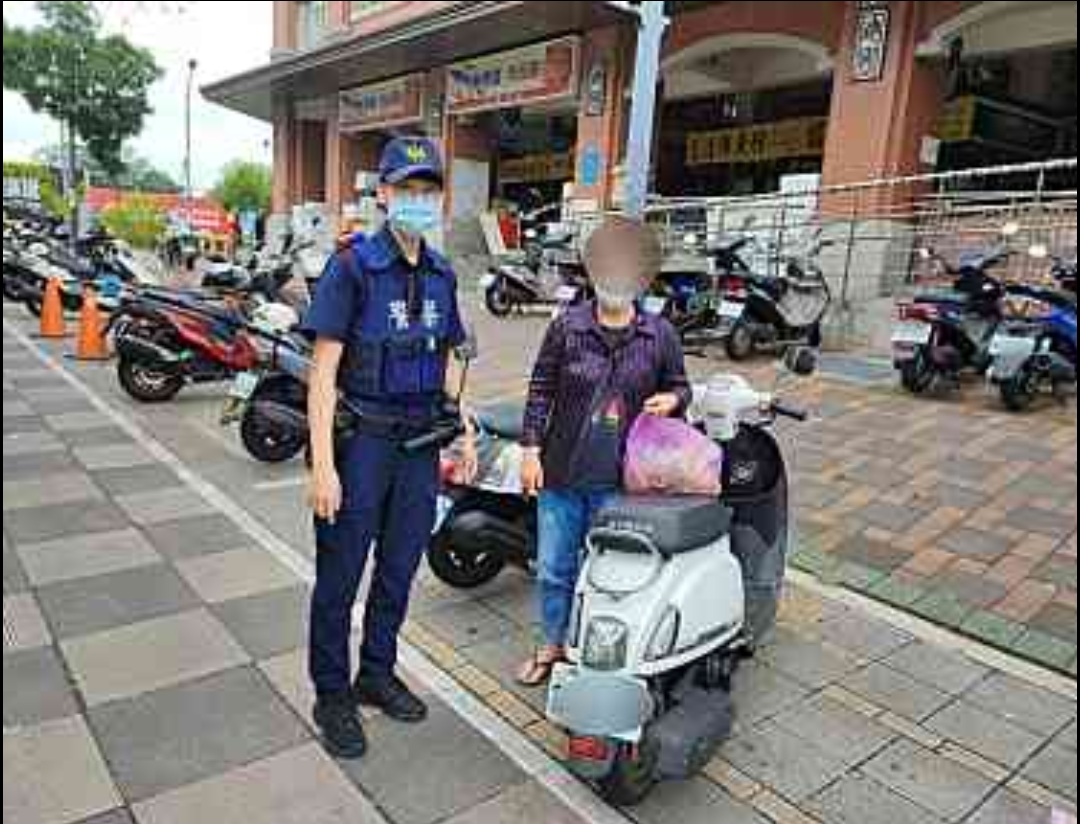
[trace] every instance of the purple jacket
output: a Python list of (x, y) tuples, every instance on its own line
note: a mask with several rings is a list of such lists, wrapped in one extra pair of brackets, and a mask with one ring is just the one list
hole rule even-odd
[(645, 400), (656, 393), (671, 392), (680, 396), (680, 412), (690, 403), (692, 391), (686, 376), (682, 347), (676, 331), (667, 320), (641, 312), (637, 314), (632, 335), (614, 349), (610, 348), (596, 319), (594, 302), (587, 302), (571, 308), (549, 326), (533, 369), (524, 416), (522, 445), (541, 447), (546, 486), (553, 488), (572, 486), (575, 466), (582, 456), (576, 454), (598, 393), (606, 387), (622, 392), (628, 412), (627, 431), (632, 420), (640, 414)]

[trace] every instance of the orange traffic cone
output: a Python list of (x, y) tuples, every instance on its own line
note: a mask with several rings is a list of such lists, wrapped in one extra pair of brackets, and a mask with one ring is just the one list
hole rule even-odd
[(62, 338), (66, 336), (66, 328), (61, 295), (61, 280), (56, 277), (50, 277), (47, 282), (43, 299), (40, 317), (39, 335), (43, 338)]
[(103, 331), (101, 312), (97, 302), (96, 290), (91, 286), (87, 285), (84, 290), (79, 322), (79, 328), (76, 346), (75, 358), (79, 360), (106, 360), (108, 356)]

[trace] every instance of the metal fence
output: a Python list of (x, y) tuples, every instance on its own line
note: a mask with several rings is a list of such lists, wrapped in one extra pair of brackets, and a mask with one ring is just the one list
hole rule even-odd
[[(892, 178), (821, 187), (806, 187), (755, 196), (655, 199), (646, 207), (646, 220), (658, 227), (665, 251), (666, 269), (707, 269), (709, 247), (747, 234), (753, 238), (748, 263), (760, 272), (777, 272), (788, 257), (805, 255), (817, 235), (832, 241), (816, 261), (834, 289), (833, 342), (842, 346), (866, 344), (876, 348), (882, 341), (874, 339), (896, 298), (939, 276), (938, 269), (917, 253), (921, 247), (930, 247), (952, 262), (962, 254), (1007, 242), (1014, 252), (1002, 276), (1013, 279), (1037, 280), (1046, 276), (1049, 264), (1024, 253), (1035, 244), (1045, 246), (1054, 254), (1075, 257), (1077, 229), (1076, 158)], [(592, 213), (577, 216), (578, 237), (583, 239), (603, 215)], [(1001, 228), (1014, 222), (1016, 232), (1006, 240)]]

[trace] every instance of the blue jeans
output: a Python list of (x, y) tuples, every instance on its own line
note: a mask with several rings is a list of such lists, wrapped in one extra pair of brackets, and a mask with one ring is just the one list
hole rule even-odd
[(614, 495), (614, 491), (562, 489), (541, 491), (538, 502), (538, 551), (539, 609), (545, 643), (558, 646), (566, 643), (575, 587), (580, 569), (586, 534), (596, 512)]

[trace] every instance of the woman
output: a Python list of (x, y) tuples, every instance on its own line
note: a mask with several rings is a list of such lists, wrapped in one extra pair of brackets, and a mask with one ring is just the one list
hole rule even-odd
[(583, 258), (597, 298), (572, 308), (550, 325), (533, 369), (524, 419), (522, 485), (527, 494), (538, 495), (539, 610), (544, 642), (518, 672), (519, 683), (534, 687), (546, 682), (555, 663), (563, 660), (573, 597), (586, 532), (593, 515), (619, 488), (625, 437), (638, 414), (680, 415), (691, 399), (680, 342), (675, 330), (666, 320), (639, 311), (637, 301), (659, 268), (661, 253), (655, 233), (643, 223), (626, 217), (610, 217), (591, 234)]

